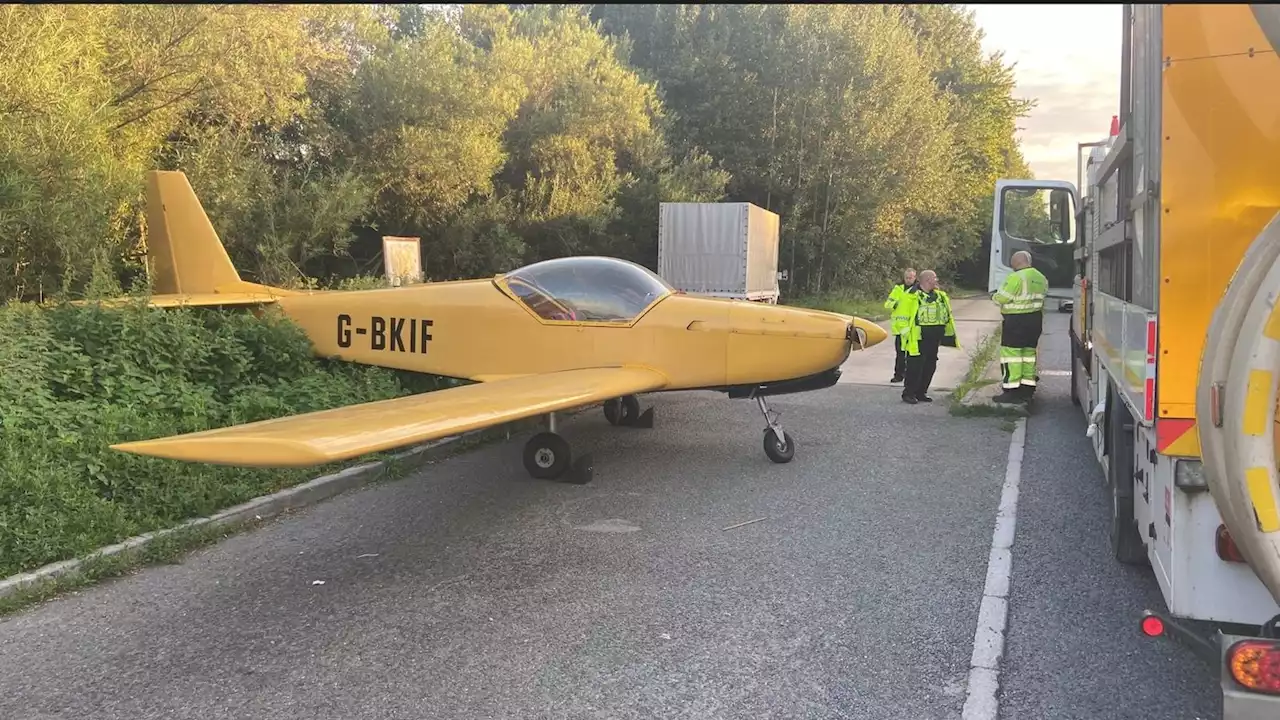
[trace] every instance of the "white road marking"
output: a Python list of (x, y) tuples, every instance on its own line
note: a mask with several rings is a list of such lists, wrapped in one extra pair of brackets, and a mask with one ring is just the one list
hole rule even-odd
[(1056, 376), (1069, 377), (1072, 373), (1068, 370), (1040, 370), (1037, 374), (1044, 376)]
[(964, 720), (995, 720), (998, 716), (999, 668), (1003, 656), (1008, 613), (1008, 598), (1018, 495), (1026, 432), (1026, 418), (1020, 418), (1016, 422), (1009, 450), (1004, 484), (993, 533), (987, 573), (974, 641), (967, 693), (962, 715)]

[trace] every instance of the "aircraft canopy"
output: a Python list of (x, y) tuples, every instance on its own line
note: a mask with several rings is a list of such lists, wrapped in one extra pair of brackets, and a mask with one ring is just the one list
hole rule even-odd
[(655, 273), (641, 265), (617, 258), (587, 256), (558, 258), (535, 263), (507, 273), (503, 278), (512, 293), (543, 319), (561, 321), (629, 323), (655, 302), (673, 292), (674, 288)]

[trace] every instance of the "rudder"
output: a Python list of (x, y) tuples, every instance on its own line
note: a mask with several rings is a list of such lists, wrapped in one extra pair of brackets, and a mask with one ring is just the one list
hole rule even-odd
[(240, 287), (243, 283), (185, 174), (179, 171), (149, 171), (147, 178), (147, 254), (152, 273), (153, 292), (160, 294), (189, 294), (210, 293)]

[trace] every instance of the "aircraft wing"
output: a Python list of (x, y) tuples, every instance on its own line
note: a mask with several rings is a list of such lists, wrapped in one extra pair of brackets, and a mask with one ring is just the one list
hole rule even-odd
[(660, 373), (639, 366), (583, 369), (513, 377), (410, 396), (157, 439), (116, 444), (111, 448), (135, 454), (193, 462), (249, 467), (299, 467), (320, 465), (389, 449), (411, 445), (555, 411), (571, 409), (625, 395), (662, 389), (668, 380)]

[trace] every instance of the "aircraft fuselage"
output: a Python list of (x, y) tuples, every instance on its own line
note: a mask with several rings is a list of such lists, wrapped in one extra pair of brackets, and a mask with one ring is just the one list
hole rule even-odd
[[(346, 361), (452, 377), (489, 381), (506, 377), (596, 367), (638, 365), (659, 371), (670, 379), (669, 389), (729, 388), (808, 378), (839, 367), (851, 351), (854, 317), (790, 307), (678, 294), (661, 297), (628, 320), (609, 322), (546, 320), (493, 280), (485, 279), (415, 285), (402, 288), (293, 295), (277, 301), (285, 313), (308, 333), (318, 355)], [(873, 345), (882, 329), (859, 319), (858, 323)]]

